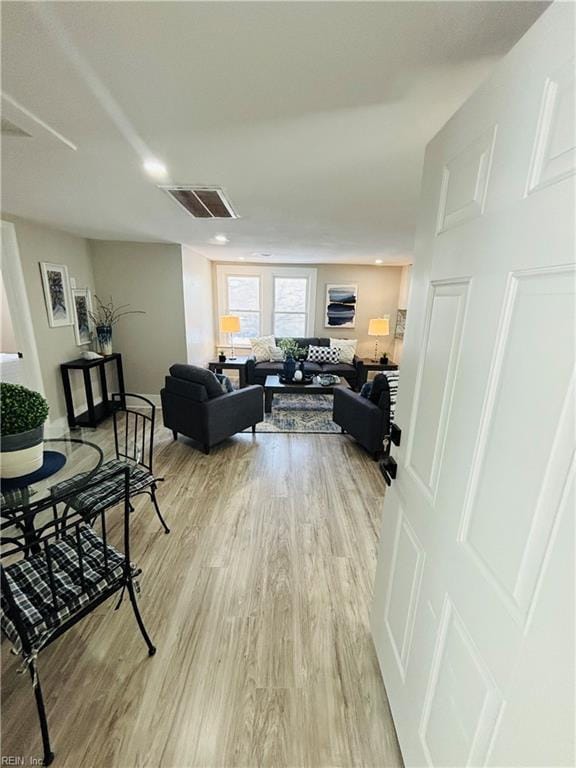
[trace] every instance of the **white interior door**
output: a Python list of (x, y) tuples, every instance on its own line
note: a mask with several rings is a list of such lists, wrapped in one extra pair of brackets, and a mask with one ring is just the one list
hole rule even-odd
[(396, 418), (403, 432), (400, 447), (393, 450), (399, 473), (386, 497), (372, 620), (374, 638), (406, 765), (461, 766), (554, 766), (574, 764), (574, 354), (575, 348), (574, 179), (576, 148), (574, 117), (574, 5), (554, 4), (501, 63), (492, 78), (465, 104), (427, 148), (417, 246)]

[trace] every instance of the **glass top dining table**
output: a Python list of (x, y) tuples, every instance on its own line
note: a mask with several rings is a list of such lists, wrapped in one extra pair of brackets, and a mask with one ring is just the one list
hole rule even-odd
[[(44, 464), (40, 470), (23, 478), (5, 480), (0, 480), (1, 502), (2, 517), (25, 509), (38, 508), (58, 501), (59, 495), (58, 487), (64, 482), (77, 478), (79, 490), (92, 479), (103, 463), (104, 454), (100, 446), (80, 438), (57, 438), (44, 440)], [(66, 482), (67, 493), (70, 494), (70, 484)]]

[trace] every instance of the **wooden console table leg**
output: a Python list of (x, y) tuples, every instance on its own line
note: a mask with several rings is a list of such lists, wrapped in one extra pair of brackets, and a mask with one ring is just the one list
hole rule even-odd
[(91, 377), (91, 369), (85, 367), (83, 370), (84, 381), (87, 401), (88, 419), (88, 426), (94, 428), (97, 426), (96, 421), (94, 401)]
[(125, 408), (126, 407), (125, 392), (125, 386), (124, 379), (122, 362), (122, 358), (120, 354), (116, 358), (117, 375), (118, 381), (118, 386), (120, 394), (122, 395), (121, 402), (122, 407)]
[(74, 407), (71, 387), (69, 371), (67, 368), (62, 367), (61, 371), (67, 414), (68, 425), (72, 429), (76, 428), (77, 424), (74, 412)]
[(99, 372), (101, 388), (102, 400), (103, 405), (105, 406), (107, 411), (109, 411), (109, 397), (108, 392), (106, 375), (105, 364), (99, 366)]

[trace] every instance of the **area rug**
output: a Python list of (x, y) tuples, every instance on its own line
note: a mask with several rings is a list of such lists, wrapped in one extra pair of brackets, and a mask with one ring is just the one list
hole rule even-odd
[(256, 431), (262, 433), (308, 433), (325, 434), (340, 433), (340, 427), (332, 421), (333, 395), (290, 395), (274, 394), (271, 414), (265, 414), (265, 420), (257, 425)]

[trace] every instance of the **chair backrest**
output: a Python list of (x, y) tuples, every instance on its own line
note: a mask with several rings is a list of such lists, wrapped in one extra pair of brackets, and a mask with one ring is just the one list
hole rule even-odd
[[(116, 458), (136, 463), (142, 465), (152, 473), (153, 469), (153, 457), (155, 418), (156, 405), (146, 398), (132, 393), (116, 393), (112, 395), (113, 409), (113, 422)], [(128, 407), (127, 398), (138, 401), (135, 405)]]
[[(65, 607), (58, 593), (57, 566), (61, 569), (61, 563), (53, 559), (61, 557), (62, 550), (55, 546), (59, 542), (69, 544), (65, 549), (68, 555), (67, 567), (73, 568), (82, 592), (87, 591), (89, 569), (93, 578), (95, 565), (93, 556), (87, 562), (85, 529), (97, 526), (99, 539), (102, 543), (102, 561), (101, 578), (107, 579), (112, 569), (109, 557), (106, 515), (109, 510), (104, 509), (96, 513), (90, 511), (90, 527), (79, 504), (72, 505), (79, 492), (97, 491), (100, 479), (92, 479), (82, 487), (76, 487), (67, 495), (59, 496), (57, 500), (50, 499), (18, 509), (4, 509), (0, 521), (0, 549), (2, 597), (2, 610), (15, 627), (25, 651), (31, 649), (22, 615), (23, 609), (17, 592), (13, 590), (6, 574), (5, 567), (23, 559), (30, 561), (32, 576), (39, 563), (47, 574), (47, 592), (44, 597), (48, 606), (56, 612)], [(130, 516), (129, 489), (130, 467), (116, 469), (113, 473), (124, 486), (124, 519), (123, 542), (123, 572), (125, 579), (130, 575)]]

